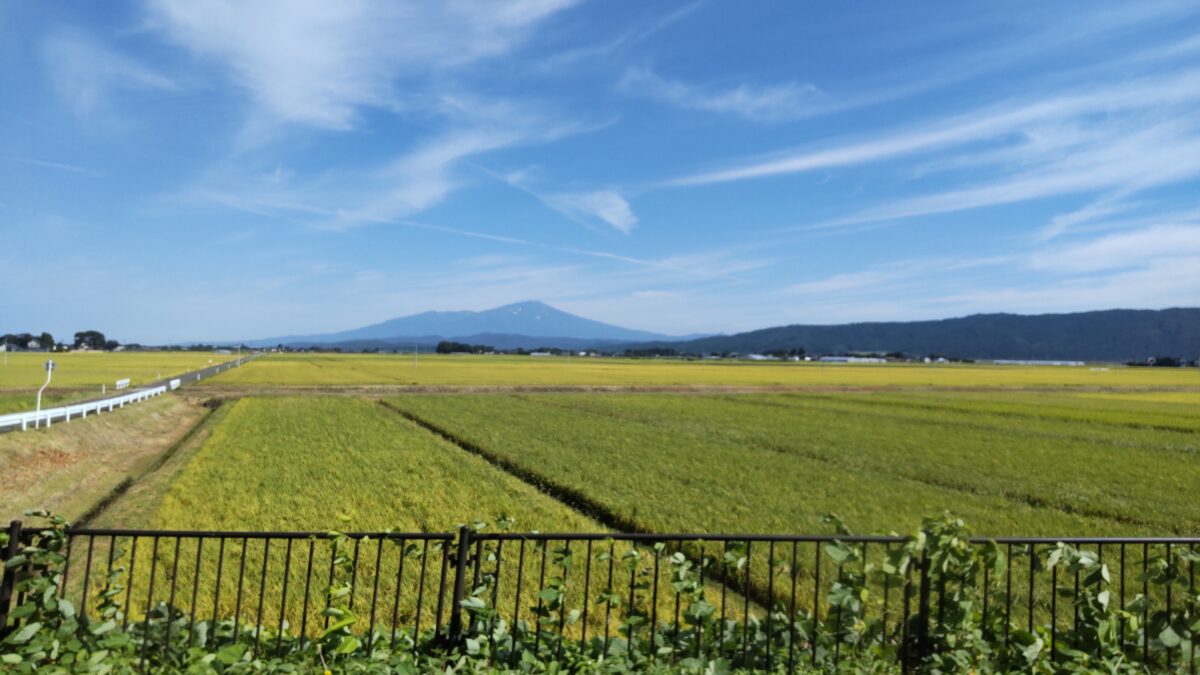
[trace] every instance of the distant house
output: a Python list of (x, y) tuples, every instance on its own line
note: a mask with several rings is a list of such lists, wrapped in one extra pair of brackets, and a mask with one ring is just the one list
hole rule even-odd
[(30, 350), (36, 350), (42, 348), (40, 341), (36, 339), (32, 339), (27, 343), (26, 348)]
[(528, 356), (537, 357), (548, 357), (553, 355), (549, 352), (543, 352), (537, 351), (539, 352), (530, 352)]
[(1026, 360), (1004, 359), (993, 360), (993, 364), (1000, 365), (1014, 365), (1037, 366), (1072, 366), (1076, 367), (1086, 365), (1084, 361), (1064, 360)]
[(824, 363), (885, 363), (888, 361), (884, 358), (874, 357), (844, 356), (821, 356), (818, 361)]

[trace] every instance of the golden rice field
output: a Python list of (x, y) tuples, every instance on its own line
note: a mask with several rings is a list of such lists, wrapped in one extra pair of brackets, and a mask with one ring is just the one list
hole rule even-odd
[(434, 386), (471, 387), (501, 386), (690, 387), (718, 386), (739, 387), (986, 388), (1182, 389), (1200, 393), (1200, 369), (1163, 369), (1114, 366), (1088, 367), (1006, 366), (974, 364), (828, 364), (792, 362), (695, 361), (644, 359), (467, 355), (421, 355), (415, 365), (412, 355), (313, 354), (272, 354), (201, 384), (205, 387), (271, 387)]
[(134, 387), (227, 361), (236, 357), (208, 352), (78, 352), (56, 353), (17, 352), (8, 354), (7, 365), (0, 365), (0, 413), (33, 410), (37, 391), (46, 381), (45, 362), (51, 358), (56, 364), (52, 379), (43, 396), (43, 405), (64, 403), (100, 395), (102, 386), (111, 392), (117, 380), (128, 378)]

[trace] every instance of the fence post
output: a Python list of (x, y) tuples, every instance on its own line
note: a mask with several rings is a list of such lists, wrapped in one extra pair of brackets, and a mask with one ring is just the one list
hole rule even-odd
[(465, 525), (459, 528), (455, 566), (455, 575), (450, 612), (450, 620), (448, 640), (450, 645), (455, 645), (461, 642), (463, 630), (461, 602), (465, 599), (467, 567), (471, 541), (471, 530)]
[(929, 573), (930, 569), (930, 561), (927, 556), (927, 552), (923, 552), (920, 567), (920, 579), (919, 596), (917, 612), (914, 618), (916, 622), (915, 630), (910, 632), (911, 639), (913, 644), (906, 651), (907, 662), (905, 666), (906, 671), (911, 671), (914, 667), (919, 665), (930, 652), (930, 640), (929, 635), (931, 582)]
[(17, 555), (20, 549), (20, 543), (22, 528), (21, 520), (14, 520), (9, 523), (8, 532), (9, 540), (0, 558), (0, 565), (2, 569), (0, 576), (0, 639), (6, 637), (10, 631), (8, 624), (8, 617), (17, 575), (17, 568), (9, 569), (5, 563)]

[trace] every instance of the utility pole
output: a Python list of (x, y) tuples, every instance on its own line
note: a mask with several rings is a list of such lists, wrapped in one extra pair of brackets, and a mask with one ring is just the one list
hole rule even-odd
[(38, 392), (37, 397), (35, 420), (35, 428), (40, 428), (40, 415), (42, 396), (44, 389), (50, 384), (55, 364), (54, 360), (48, 360), (44, 366), (47, 372), (47, 379)]

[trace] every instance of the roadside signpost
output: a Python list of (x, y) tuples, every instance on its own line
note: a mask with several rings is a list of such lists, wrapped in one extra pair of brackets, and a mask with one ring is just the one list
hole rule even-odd
[(47, 377), (45, 382), (39, 390), (37, 396), (36, 411), (38, 415), (35, 419), (35, 428), (40, 428), (40, 416), (42, 396), (44, 389), (50, 384), (53, 372), (56, 365), (53, 360), (46, 360), (48, 361), (43, 365), (47, 372)]

